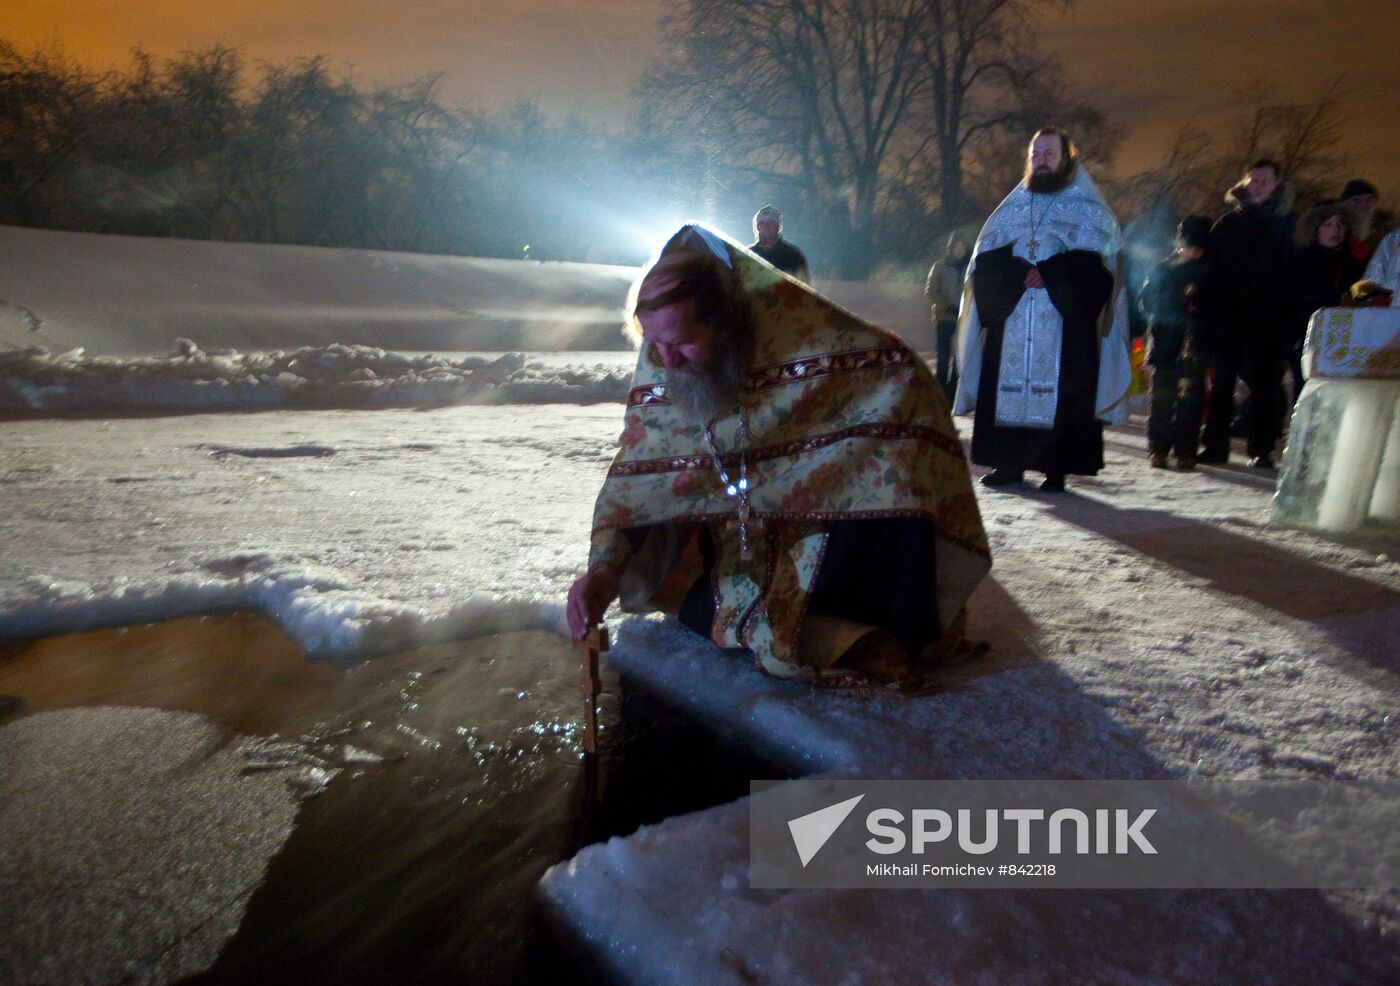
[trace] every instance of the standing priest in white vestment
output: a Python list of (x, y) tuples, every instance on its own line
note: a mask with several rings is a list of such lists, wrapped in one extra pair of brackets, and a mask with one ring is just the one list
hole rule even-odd
[(996, 487), (1022, 482), (1026, 469), (1045, 473), (1044, 490), (1062, 491), (1066, 474), (1094, 475), (1103, 467), (1102, 420), (1123, 420), (1130, 374), (1127, 335), (1127, 307), (1117, 266), (1122, 234), (1114, 215), (1078, 159), (1077, 149), (1062, 131), (1049, 129), (1038, 132), (1031, 141), (1025, 179), (1009, 194), (984, 225), (973, 252), (960, 313), (958, 360), (962, 373), (954, 413), (975, 410), (972, 462), (994, 468), (981, 482)]

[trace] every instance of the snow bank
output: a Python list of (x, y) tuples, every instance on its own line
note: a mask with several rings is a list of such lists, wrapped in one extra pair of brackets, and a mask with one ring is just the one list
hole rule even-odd
[(931, 986), (1057, 986), (1068, 983), (1129, 984), (1240, 983), (1393, 983), (1400, 964), (1384, 938), (1358, 931), (1321, 893), (1298, 892), (1003, 890), (761, 890), (748, 886), (748, 802), (743, 801), (667, 820), (584, 850), (573, 860), (550, 869), (541, 886), (548, 905), (569, 918), (572, 931), (617, 982), (639, 984), (866, 986), (870, 984), (927, 984)]
[(208, 560), (201, 574), (189, 573), (137, 583), (119, 579), (113, 584), (95, 586), (81, 581), (40, 575), (28, 578), (19, 589), (26, 601), (0, 610), (0, 639), (22, 639), (115, 626), (137, 625), (183, 617), (228, 612), (258, 612), (276, 620), (289, 635), (314, 657), (350, 661), (453, 639), (463, 639), (516, 630), (539, 629), (564, 634), (563, 606), (555, 600), (503, 599), (490, 592), (472, 592), (449, 607), (435, 612), (396, 601), (367, 596), (339, 574), (304, 565), (286, 567), (267, 555)]
[(46, 413), (182, 411), (275, 408), (357, 408), (427, 406), (474, 403), (595, 403), (624, 400), (630, 373), (615, 367), (548, 367), (515, 352), (492, 358), (473, 356), (409, 355), (363, 346), (340, 345), (247, 353), (230, 350), (201, 351), (192, 341), (181, 339), (173, 353), (155, 357), (87, 356), (82, 348), (55, 354), (40, 346), (0, 352), (0, 413)]
[[(623, 621), (606, 660), (633, 682), (779, 765), (778, 774), (939, 779), (1390, 779), (1396, 776), (1395, 694), (1400, 625), (1400, 570), (1373, 546), (1350, 547), (1263, 524), (1272, 484), (1244, 470), (1208, 468), (1185, 474), (1145, 468), (1141, 431), (1111, 428), (1106, 435), (1108, 469), (1093, 479), (1074, 477), (1068, 494), (977, 490), (997, 566), (970, 602), (970, 636), (992, 644), (988, 656), (943, 674), (938, 693), (914, 699), (836, 696), (766, 679), (749, 665), (666, 622)], [(622, 982), (980, 983), (1147, 982), (1394, 982), (1400, 969), (1394, 892), (943, 891), (755, 890), (749, 886), (748, 804), (745, 800), (679, 817), (585, 850), (547, 872), (540, 889), (555, 918)]]
[[(497, 361), (404, 355), (415, 352), (630, 351), (621, 329), (622, 308), (635, 268), (70, 233), (0, 226), (0, 413), (45, 414), (295, 408), (367, 408), (475, 403), (587, 403), (622, 400), (628, 374), (615, 367), (536, 367), (513, 355)], [(820, 281), (817, 288), (858, 315), (928, 350), (934, 342), (918, 283)]]

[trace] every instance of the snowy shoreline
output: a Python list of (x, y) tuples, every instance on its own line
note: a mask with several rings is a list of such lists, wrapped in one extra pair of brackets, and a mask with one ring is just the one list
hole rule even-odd
[(42, 347), (0, 351), (0, 416), (17, 418), (125, 414), (179, 414), (195, 412), (282, 409), (340, 409), (491, 404), (603, 403), (624, 401), (630, 376), (626, 369), (604, 366), (549, 366), (517, 352), (494, 357), (470, 356), (457, 359), (436, 354), (410, 355), (371, 347), (341, 344), (270, 351), (200, 350), (191, 340), (181, 339), (171, 354), (153, 357), (88, 356), (81, 348), (55, 354)]
[(445, 609), (430, 611), (420, 607), (356, 594), (348, 582), (334, 573), (277, 567), (266, 558), (235, 558), (204, 563), (209, 571), (138, 583), (121, 583), (94, 586), (81, 581), (33, 577), (22, 585), (27, 602), (11, 602), (0, 609), (0, 641), (21, 640), (154, 623), (180, 618), (248, 612), (263, 615), (275, 621), (311, 657), (349, 664), (434, 643), (475, 638), (510, 631), (535, 629), (566, 634), (562, 602), (527, 599), (504, 599), (487, 592), (473, 592)]

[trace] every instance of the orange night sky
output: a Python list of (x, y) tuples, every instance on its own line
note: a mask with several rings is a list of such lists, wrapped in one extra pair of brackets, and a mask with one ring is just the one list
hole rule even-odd
[[(448, 102), (494, 105), (516, 97), (533, 97), (550, 111), (572, 111), (591, 119), (616, 120), (626, 115), (637, 76), (657, 50), (656, 19), (662, 8), (661, 0), (593, 0), (573, 3), (515, 0), (508, 4), (478, 0), (204, 0), (194, 5), (185, 0), (11, 0), (0, 20), (0, 36), (29, 47), (57, 41), (90, 65), (122, 65), (130, 48), (139, 45), (159, 56), (221, 42), (237, 46), (251, 62), (322, 53), (366, 79), (387, 83), (439, 71)], [(1088, 89), (1127, 131), (1118, 166), (1127, 173), (1153, 165), (1181, 124), (1195, 118), (1208, 123), (1230, 113), (1232, 98), (1254, 79), (1265, 79), (1284, 97), (1307, 97), (1334, 75), (1347, 74), (1347, 149), (1355, 171), (1377, 182), (1386, 200), (1400, 199), (1400, 24), (1392, 0), (1080, 0), (1066, 13), (1044, 15), (1045, 43), (1062, 57), (1072, 81)]]

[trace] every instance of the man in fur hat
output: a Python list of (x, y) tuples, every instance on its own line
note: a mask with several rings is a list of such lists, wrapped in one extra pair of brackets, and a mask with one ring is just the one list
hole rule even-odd
[(753, 224), (756, 240), (748, 249), (781, 271), (805, 283), (811, 282), (807, 260), (801, 250), (781, 236), (783, 221), (781, 212), (774, 205), (766, 205), (755, 214)]
[(1062, 491), (1067, 474), (1093, 475), (1103, 467), (1102, 419), (1121, 417), (1130, 379), (1126, 298), (1117, 274), (1121, 235), (1117, 220), (1078, 158), (1077, 149), (1062, 131), (1051, 129), (1038, 132), (1030, 142), (1025, 178), (989, 217), (974, 247), (960, 316), (958, 362), (961, 372), (955, 406), (957, 414), (975, 409), (971, 460), (994, 468), (981, 482), (993, 488), (1022, 482), (1025, 469), (1046, 473), (1041, 490)]
[(568, 592), (567, 617), (576, 639), (620, 596), (628, 611), (666, 611), (719, 646), (750, 650), (758, 667), (777, 677), (831, 684), (918, 686), (918, 661), (938, 661), (956, 649), (967, 598), (990, 567), (990, 557), (965, 459), (938, 386), (923, 362), (896, 337), (862, 322), (704, 227), (688, 226), (675, 235), (634, 288), (630, 321), (642, 344), (616, 457), (597, 499), (588, 568)]
[(1207, 249), (1212, 265), (1212, 305), (1219, 317), (1214, 360), (1214, 375), (1198, 462), (1221, 465), (1228, 461), (1230, 429), (1234, 414), (1235, 381), (1242, 375), (1250, 390), (1246, 414), (1249, 465), (1265, 469), (1274, 469), (1272, 453), (1282, 428), (1282, 373), (1297, 303), (1291, 280), (1294, 235), (1298, 217), (1292, 208), (1293, 190), (1282, 182), (1278, 163), (1262, 158), (1249, 165), (1241, 181), (1227, 192), (1226, 201), (1232, 208), (1214, 223)]

